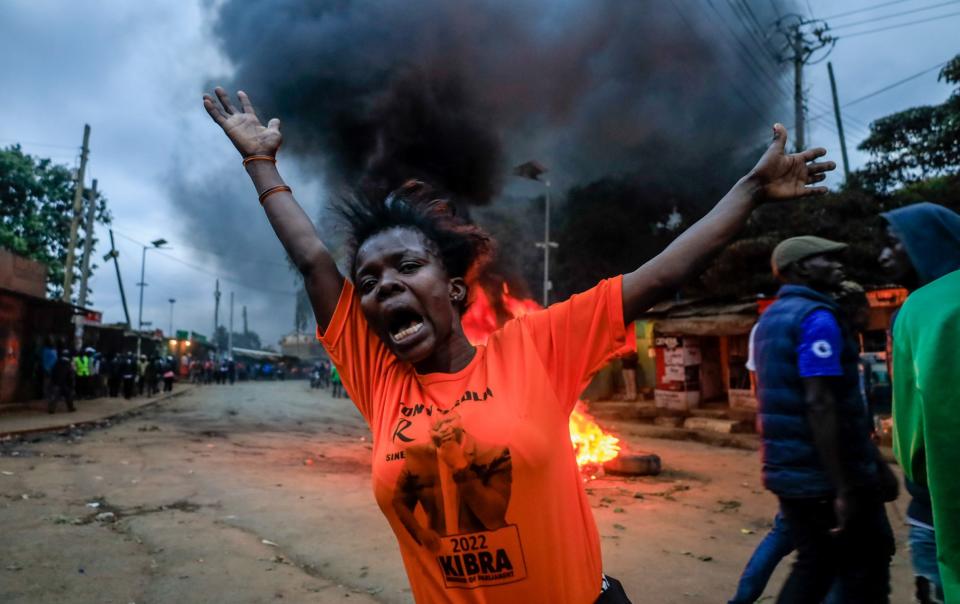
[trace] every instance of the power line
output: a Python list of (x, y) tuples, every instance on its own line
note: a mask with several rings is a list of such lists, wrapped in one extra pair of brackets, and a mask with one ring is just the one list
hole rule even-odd
[(769, 47), (764, 33), (764, 29), (759, 22), (749, 5), (743, 0), (728, 0), (728, 3), (738, 20), (747, 32), (752, 40), (761, 51), (761, 55), (766, 55), (775, 65), (777, 62), (776, 53)]
[(843, 24), (830, 28), (833, 30), (857, 26), (868, 23), (874, 22), (925, 11), (950, 5), (957, 4), (960, 0), (951, 0), (941, 3), (897, 13), (867, 19), (850, 23)]
[[(251, 285), (233, 277), (225, 277), (220, 274), (194, 264), (166, 253), (161, 248), (151, 250), (156, 254), (181, 264), (201, 273), (228, 281), (250, 290), (277, 295), (290, 296), (296, 295), (296, 292), (290, 291), (277, 290), (256, 285)], [(124, 239), (141, 247), (150, 247), (150, 246), (118, 231), (114, 230), (114, 233)]]
[(747, 15), (749, 20), (753, 23), (757, 32), (764, 37), (765, 27), (761, 23), (747, 1), (748, 0), (739, 0), (739, 3)]
[[(874, 91), (844, 103), (841, 107), (847, 107), (859, 103), (917, 78), (921, 76), (944, 66), (950, 61), (944, 61), (901, 79)], [(814, 118), (815, 119), (827, 114), (829, 112), (825, 111)]]
[[(763, 120), (767, 120), (767, 115), (764, 110), (757, 107), (750, 99), (745, 96), (737, 86), (733, 86), (730, 88), (741, 100), (741, 101)], [(691, 31), (692, 34), (702, 39), (702, 37), (692, 22), (688, 19), (686, 15), (681, 9), (675, 0), (670, 0), (670, 2), (687, 28)]]
[[(290, 268), (289, 264), (283, 262), (256, 258), (234, 258), (220, 252), (184, 243), (181, 241), (171, 242), (180, 247), (215, 256), (228, 259), (233, 262), (252, 264), (257, 264), (274, 267)], [(127, 228), (127, 225), (122, 228)]]
[(951, 13), (905, 23), (869, 30), (838, 36), (838, 38), (847, 39), (854, 37), (881, 32), (933, 21), (960, 15), (960, 11)]
[(22, 145), (26, 145), (39, 147), (43, 147), (65, 149), (79, 149), (80, 147), (76, 145), (64, 145), (60, 144), (44, 143), (14, 139), (2, 138), (0, 142), (10, 143)]
[(845, 107), (855, 104), (872, 97), (917, 78), (929, 72), (942, 67), (950, 61), (948, 60), (939, 63), (933, 66), (883, 87), (879, 89), (843, 104), (842, 106)]
[(756, 75), (767, 80), (772, 84), (774, 89), (778, 89), (783, 94), (784, 92), (775, 78), (770, 75), (764, 68), (763, 64), (758, 61), (749, 47), (743, 42), (734, 29), (716, 6), (712, 0), (708, 0), (708, 3), (717, 15), (732, 38), (746, 53), (737, 55), (748, 69)]
[(887, 6), (904, 3), (911, 0), (895, 0), (860, 9), (858, 9), (846, 12), (823, 17), (824, 20), (835, 19), (864, 12), (878, 9)]

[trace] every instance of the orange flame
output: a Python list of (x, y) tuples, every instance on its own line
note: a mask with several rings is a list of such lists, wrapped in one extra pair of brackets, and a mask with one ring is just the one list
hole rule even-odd
[(614, 459), (620, 453), (619, 439), (614, 436), (603, 431), (593, 418), (586, 410), (582, 401), (578, 401), (569, 421), (569, 428), (578, 466), (583, 469), (588, 466), (598, 466), (607, 461)]
[[(583, 403), (578, 401), (569, 421), (569, 428), (578, 466), (583, 470), (595, 470), (603, 463), (616, 457), (620, 450), (618, 438), (603, 431), (591, 415), (587, 412)], [(487, 294), (479, 284), (475, 284), (472, 303), (461, 320), (464, 332), (470, 342), (474, 344), (486, 343), (488, 336), (501, 326), (497, 313)], [(533, 300), (516, 298), (510, 294), (508, 286), (504, 282), (500, 302), (508, 315), (506, 319), (518, 317), (543, 308)]]

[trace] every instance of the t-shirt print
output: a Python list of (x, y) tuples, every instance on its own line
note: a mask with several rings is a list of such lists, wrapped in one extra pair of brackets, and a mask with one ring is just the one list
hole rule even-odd
[(404, 462), (394, 491), (393, 507), (404, 527), (419, 544), (436, 555), (446, 587), (477, 587), (483, 585), (497, 585), (526, 578), (517, 527), (508, 525), (506, 514), (511, 495), (512, 465), (509, 446), (481, 441), (466, 431), (459, 413), (452, 411), (431, 421), (429, 443), (408, 446), (404, 451)]
[(599, 594), (602, 568), (599, 539), (570, 442), (568, 420), (580, 392), (608, 358), (631, 348), (635, 340), (623, 325), (621, 279), (616, 277), (545, 310), (510, 321), (488, 339), (464, 370), (450, 374), (417, 374), (413, 368), (398, 361), (366, 324), (351, 285), (347, 282), (327, 331), (319, 338), (340, 370), (344, 385), (374, 433), (373, 488), (375, 498), (395, 534), (416, 602), (474, 603), (593, 602)]

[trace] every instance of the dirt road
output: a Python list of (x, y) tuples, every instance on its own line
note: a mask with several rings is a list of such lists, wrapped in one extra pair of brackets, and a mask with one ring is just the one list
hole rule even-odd
[[(202, 387), (101, 429), (0, 442), (0, 601), (12, 603), (323, 602), (410, 603), (411, 598), (393, 536), (374, 502), (369, 481), (370, 434), (350, 402), (310, 390), (303, 381)], [(635, 603), (725, 603), (747, 558), (769, 525), (776, 503), (759, 485), (756, 453), (690, 443), (636, 438), (624, 424), (613, 426), (632, 449), (659, 452), (667, 470), (660, 478), (626, 479), (600, 478), (587, 485), (602, 537), (606, 572), (621, 579)], [(902, 519), (904, 500), (889, 508), (900, 550), (893, 563), (894, 602), (909, 602), (911, 580)], [(775, 593), (789, 565), (782, 564), (767, 593)]]

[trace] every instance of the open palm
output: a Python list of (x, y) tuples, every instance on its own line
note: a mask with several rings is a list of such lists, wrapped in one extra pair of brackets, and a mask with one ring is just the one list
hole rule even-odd
[(233, 105), (227, 92), (221, 87), (215, 88), (216, 100), (208, 94), (203, 95), (203, 104), (211, 118), (222, 128), (229, 139), (243, 156), (260, 155), (275, 156), (282, 142), (279, 119), (272, 118), (265, 127), (260, 121), (248, 97), (242, 90), (236, 93), (241, 105), (239, 112)]
[(760, 185), (763, 201), (776, 201), (825, 194), (828, 189), (823, 186), (808, 186), (825, 180), (826, 172), (836, 169), (833, 161), (822, 162), (813, 161), (826, 154), (826, 149), (819, 147), (792, 154), (786, 154), (787, 131), (782, 124), (775, 124), (773, 141), (752, 171), (752, 175)]

